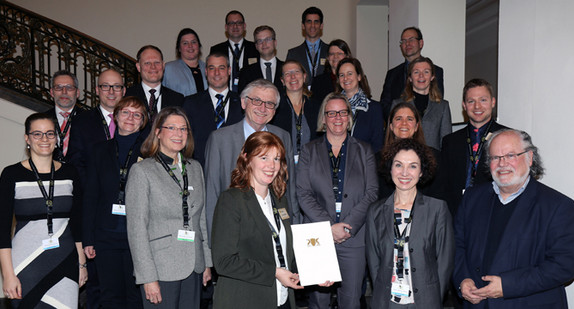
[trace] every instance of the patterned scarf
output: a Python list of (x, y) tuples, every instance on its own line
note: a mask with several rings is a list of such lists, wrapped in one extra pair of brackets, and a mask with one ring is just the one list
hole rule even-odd
[[(357, 110), (361, 110), (367, 112), (369, 107), (369, 103), (370, 101), (366, 96), (363, 91), (359, 88), (358, 92), (349, 99), (353, 114), (355, 114)], [(345, 91), (343, 89), (342, 94), (345, 94)]]

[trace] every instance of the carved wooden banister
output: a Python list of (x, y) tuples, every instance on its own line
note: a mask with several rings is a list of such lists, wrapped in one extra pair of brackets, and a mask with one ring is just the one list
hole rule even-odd
[(135, 59), (85, 34), (52, 20), (5, 1), (0, 1), (0, 86), (15, 92), (48, 104), (53, 105), (50, 93), (50, 78), (57, 70), (67, 69), (78, 76), (80, 95), (78, 102), (90, 106), (98, 105), (98, 99), (96, 94), (97, 80), (99, 73), (107, 68), (114, 68), (123, 74), (125, 85), (130, 86), (137, 82), (139, 77), (135, 64)]

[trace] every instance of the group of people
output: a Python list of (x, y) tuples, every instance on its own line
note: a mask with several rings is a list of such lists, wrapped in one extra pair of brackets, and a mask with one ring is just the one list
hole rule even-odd
[(462, 306), (470, 308), (567, 308), (564, 285), (574, 278), (574, 201), (537, 181), (544, 174), (540, 156), (528, 133), (507, 128), (494, 121), (495, 96), (488, 81), (473, 78), (463, 89), (462, 105), (470, 124), (452, 134), (449, 103), (443, 99), (443, 70), (421, 54), (424, 42), (419, 28), (404, 28), (399, 45), (406, 61), (388, 72), (380, 102), (372, 100), (366, 76), (346, 42), (337, 39), (326, 45), (320, 40), (324, 14), (312, 6), (301, 15), (305, 42), (289, 51), (285, 63), (276, 58), (276, 34), (270, 26), (258, 26), (254, 32), (254, 43), (244, 39), (246, 24), (241, 12), (229, 11), (224, 22), (228, 40), (213, 47), (203, 63), (198, 33), (186, 27), (178, 35), (175, 48), (178, 60), (164, 64), (161, 49), (149, 44), (137, 51), (137, 66), (142, 82), (126, 89), (121, 74), (111, 68), (98, 76), (99, 106), (87, 111), (75, 104), (80, 92), (74, 74), (62, 70), (53, 75), (50, 90), (56, 106), (48, 112), (33, 114), (26, 119), (25, 131), (28, 159), (5, 168), (0, 177), (0, 254), (4, 292), (16, 308), (78, 307), (78, 287), (87, 284), (88, 308), (199, 308), (212, 287), (213, 308), (296, 308), (294, 290), (300, 290), (291, 224), (330, 221), (342, 281), (305, 287), (310, 308), (329, 308), (334, 292), (339, 308), (360, 308), (366, 276), (372, 281), (371, 308), (441, 308), (448, 288), (460, 296)]

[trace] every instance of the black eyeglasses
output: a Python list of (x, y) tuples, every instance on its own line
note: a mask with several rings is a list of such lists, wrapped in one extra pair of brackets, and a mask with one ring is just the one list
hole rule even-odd
[(60, 92), (64, 90), (64, 89), (68, 92), (76, 91), (77, 87), (72, 85), (54, 85), (52, 89), (55, 91)]
[(349, 111), (347, 110), (341, 110), (339, 111), (326, 111), (325, 114), (328, 118), (334, 118), (338, 115), (341, 117), (346, 117), (349, 115)]
[(101, 90), (106, 91), (110, 91), (108, 90), (113, 89), (113, 91), (119, 91), (123, 90), (124, 86), (122, 85), (113, 85), (103, 84), (98, 86)]
[(490, 162), (498, 164), (500, 161), (500, 160), (504, 158), (505, 162), (514, 162), (520, 155), (524, 154), (529, 151), (527, 150), (517, 154), (511, 153), (505, 155), (499, 156), (489, 156)]
[(268, 109), (275, 109), (276, 105), (276, 103), (270, 101), (266, 101), (262, 100), (259, 98), (252, 98), (248, 96), (246, 96), (246, 98), (250, 99), (252, 104), (256, 106), (260, 106), (265, 103), (265, 107)]
[(43, 132), (39, 131), (35, 131), (27, 133), (29, 135), (35, 140), (40, 140), (42, 139), (44, 135), (49, 139), (52, 139), (56, 138), (56, 132), (53, 130), (49, 130), (51, 131)]

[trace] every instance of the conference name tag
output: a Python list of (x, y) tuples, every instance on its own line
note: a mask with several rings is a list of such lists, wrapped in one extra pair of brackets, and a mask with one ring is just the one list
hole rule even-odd
[(121, 204), (113, 204), (112, 209), (112, 214), (116, 215), (120, 215), (125, 216), (126, 214), (125, 205)]
[(50, 238), (42, 240), (42, 244), (43, 250), (48, 250), (52, 249), (59, 248), (59, 239), (50, 237)]
[(282, 220), (286, 220), (290, 218), (290, 217), (286, 209), (284, 208), (279, 208), (277, 209), (280, 216)]
[(409, 285), (405, 284), (397, 283), (398, 282), (393, 282), (392, 284), (391, 293), (392, 295), (404, 297), (402, 296), (408, 296), (409, 294)]
[(195, 234), (195, 232), (194, 231), (182, 230), (178, 230), (178, 235), (177, 240), (180, 241), (185, 241), (194, 242)]

